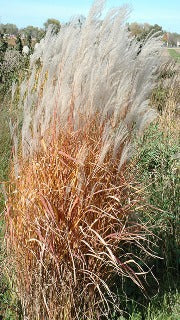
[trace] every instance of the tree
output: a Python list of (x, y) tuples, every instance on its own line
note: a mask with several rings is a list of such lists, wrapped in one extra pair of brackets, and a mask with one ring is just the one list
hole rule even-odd
[(44, 35), (44, 30), (40, 28), (36, 27), (29, 25), (31, 26), (28, 26), (20, 30), (21, 35), (23, 35), (27, 38), (29, 37), (34, 38), (38, 41), (41, 40), (41, 39)]
[(170, 33), (169, 31), (168, 36), (168, 42), (169, 46), (176, 46), (177, 45), (177, 41), (180, 41), (180, 34), (176, 33)]
[(0, 33), (0, 83), (2, 83), (3, 75), (2, 66), (4, 59), (4, 57), (8, 47), (8, 43), (7, 42), (4, 38), (4, 34), (2, 33)]
[(18, 29), (16, 25), (15, 24), (11, 24), (7, 23), (8, 24), (0, 24), (0, 33), (8, 34), (13, 35), (17, 35), (18, 33)]
[(21, 38), (19, 33), (16, 40), (16, 50), (20, 52), (21, 54), (22, 52), (23, 46)]
[(3, 54), (5, 53), (8, 47), (8, 44), (4, 37), (4, 34), (1, 33), (0, 36), (0, 53)]
[(153, 35), (155, 33), (162, 34), (165, 32), (161, 29), (163, 28), (157, 24), (155, 24), (151, 26), (150, 24), (150, 26), (149, 33), (150, 31)]
[(134, 23), (129, 24), (128, 28), (129, 30), (132, 34), (132, 35), (137, 37), (138, 36), (142, 33), (143, 29), (142, 30), (142, 25), (141, 25), (136, 22), (132, 22)]
[(53, 27), (53, 31), (54, 33), (58, 33), (60, 30), (61, 26), (60, 21), (52, 18), (48, 19), (44, 24), (45, 29), (47, 32), (48, 27), (51, 26)]
[(31, 53), (32, 49), (32, 37), (30, 33), (28, 36), (27, 34), (27, 45)]
[(163, 33), (162, 27), (157, 24), (151, 25), (147, 23), (142, 24), (136, 23), (138, 22), (134, 22), (130, 24), (129, 24), (128, 28), (132, 35), (136, 37), (138, 41), (146, 40), (145, 39), (149, 36), (147, 35), (152, 35), (157, 33), (159, 36), (160, 32), (162, 35)]

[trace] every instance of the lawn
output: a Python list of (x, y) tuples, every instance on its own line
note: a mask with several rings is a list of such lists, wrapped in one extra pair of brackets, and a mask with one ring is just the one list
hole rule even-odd
[(171, 57), (173, 58), (178, 62), (180, 62), (180, 52), (179, 54), (180, 50), (179, 52), (177, 50), (173, 49), (168, 49), (168, 51)]

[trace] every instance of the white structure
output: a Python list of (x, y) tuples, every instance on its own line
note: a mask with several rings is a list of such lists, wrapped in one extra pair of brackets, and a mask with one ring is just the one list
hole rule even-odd
[(177, 47), (180, 47), (180, 41), (177, 41)]

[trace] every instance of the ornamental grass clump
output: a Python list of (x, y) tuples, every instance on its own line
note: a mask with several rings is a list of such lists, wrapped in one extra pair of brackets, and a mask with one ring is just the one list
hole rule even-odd
[(44, 319), (90, 319), (98, 319), (99, 315), (108, 314), (109, 305), (116, 301), (108, 286), (109, 279), (113, 273), (129, 277), (143, 290), (142, 280), (139, 275), (144, 273), (136, 258), (124, 249), (132, 242), (140, 246), (144, 240), (145, 230), (131, 217), (134, 208), (138, 201), (132, 198), (131, 188), (125, 178), (124, 169), (118, 170), (119, 163), (118, 158), (112, 159), (112, 150), (109, 151), (100, 165), (99, 161), (101, 154), (103, 125), (99, 126), (97, 119), (87, 124), (83, 130), (63, 132), (50, 142), (48, 147), (42, 139), (42, 151), (34, 154), (33, 159), (20, 163), (21, 171), (17, 180), (12, 179), (6, 217), (8, 222), (7, 229), (9, 233), (7, 245), (12, 246), (12, 252), (14, 256), (17, 275), (17, 287), (23, 303), (23, 308), (30, 319), (38, 319), (39, 315)]
[(6, 219), (7, 225), (6, 237), (7, 247), (13, 258), (17, 289), (21, 302), (25, 319), (100, 319), (104, 316), (110, 317), (111, 307), (118, 309), (116, 298), (112, 291), (112, 276), (129, 277), (143, 290), (143, 278), (146, 274), (142, 267), (143, 263), (130, 249), (132, 245), (143, 249), (145, 239), (146, 227), (139, 223), (138, 212), (142, 205), (140, 201), (140, 192), (134, 187), (128, 162), (133, 150), (131, 141), (136, 133), (141, 134), (143, 130), (156, 115), (148, 106), (148, 97), (153, 87), (160, 61), (158, 53), (160, 47), (159, 38), (149, 38), (140, 50), (136, 40), (130, 37), (125, 23), (127, 8), (113, 9), (101, 20), (104, 1), (96, 1), (84, 23), (77, 23), (76, 19), (63, 27), (57, 36), (49, 32), (36, 48), (31, 58), (30, 77), (22, 83), (18, 109), (22, 108), (23, 116), (21, 139), (17, 146), (16, 128), (17, 124), (11, 123), (12, 138), (15, 144), (13, 151), (14, 161), (8, 195)]

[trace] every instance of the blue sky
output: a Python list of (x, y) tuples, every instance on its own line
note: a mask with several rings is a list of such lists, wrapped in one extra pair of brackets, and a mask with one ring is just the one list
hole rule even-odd
[[(0, 0), (0, 23), (13, 23), (20, 27), (31, 25), (42, 27), (44, 22), (49, 18), (56, 18), (63, 22), (67, 21), (74, 15), (80, 14), (87, 15), (89, 9), (93, 1), (91, 0)], [(125, 3), (129, 3), (132, 8), (132, 12), (129, 21), (146, 22), (153, 24), (157, 23), (163, 27), (167, 31), (180, 33), (180, 0), (123, 0), (107, 0), (106, 8), (117, 6), (120, 6)]]

